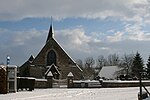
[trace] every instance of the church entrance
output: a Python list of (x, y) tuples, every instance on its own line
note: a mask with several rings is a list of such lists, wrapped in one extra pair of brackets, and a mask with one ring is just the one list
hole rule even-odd
[(53, 79), (53, 86), (52, 84), (53, 88), (67, 88), (67, 79), (54, 79), (53, 77), (52, 81)]
[(65, 87), (66, 89), (67, 85), (67, 78), (65, 79), (61, 79), (60, 77), (61, 73), (59, 72), (58, 67), (53, 64), (51, 66), (47, 66), (48, 69), (47, 70), (45, 74), (47, 79), (48, 74), (51, 73), (53, 78), (52, 79), (52, 87), (55, 88), (64, 88)]
[(58, 67), (53, 64), (51, 66), (47, 66), (48, 69), (47, 70), (45, 74), (46, 76), (51, 72), (53, 76), (54, 79), (59, 79), (60, 75), (60, 73), (58, 69)]
[(53, 64), (50, 70), (52, 72), (54, 80), (55, 79), (59, 79), (60, 74), (56, 66)]

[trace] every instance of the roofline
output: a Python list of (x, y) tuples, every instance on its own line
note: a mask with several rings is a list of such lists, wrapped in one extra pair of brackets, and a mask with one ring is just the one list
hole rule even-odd
[(79, 69), (81, 71), (83, 71), (76, 63), (72, 57), (70, 56), (69, 55), (66, 51), (67, 50), (64, 50), (62, 46), (59, 44), (55, 38), (54, 36), (53, 38), (55, 41), (66, 54), (73, 62)]

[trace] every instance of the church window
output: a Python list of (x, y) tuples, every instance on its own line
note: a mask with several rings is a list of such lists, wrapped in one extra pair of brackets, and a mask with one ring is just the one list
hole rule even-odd
[(52, 50), (50, 50), (47, 56), (47, 65), (50, 65), (55, 64), (56, 66), (56, 53)]

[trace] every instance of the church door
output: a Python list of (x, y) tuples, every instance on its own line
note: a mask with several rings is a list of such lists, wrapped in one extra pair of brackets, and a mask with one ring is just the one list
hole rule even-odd
[(53, 64), (57, 65), (56, 64), (56, 53), (52, 50), (51, 49), (47, 55), (47, 66), (49, 66)]

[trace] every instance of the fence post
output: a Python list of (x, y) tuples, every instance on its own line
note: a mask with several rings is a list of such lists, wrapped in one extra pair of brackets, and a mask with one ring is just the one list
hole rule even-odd
[(53, 86), (52, 87), (53, 81), (52, 82), (53, 74), (52, 75), (51, 70), (47, 75), (47, 86), (48, 88), (52, 88)]
[(73, 80), (74, 76), (71, 71), (67, 76), (67, 87), (69, 88), (73, 88)]
[(7, 75), (8, 79), (8, 92), (17, 92), (17, 66), (15, 65), (7, 65), (8, 77)]
[(138, 99), (139, 97), (139, 100), (142, 100), (142, 82), (141, 75), (141, 71), (139, 74), (139, 85), (140, 91)]

